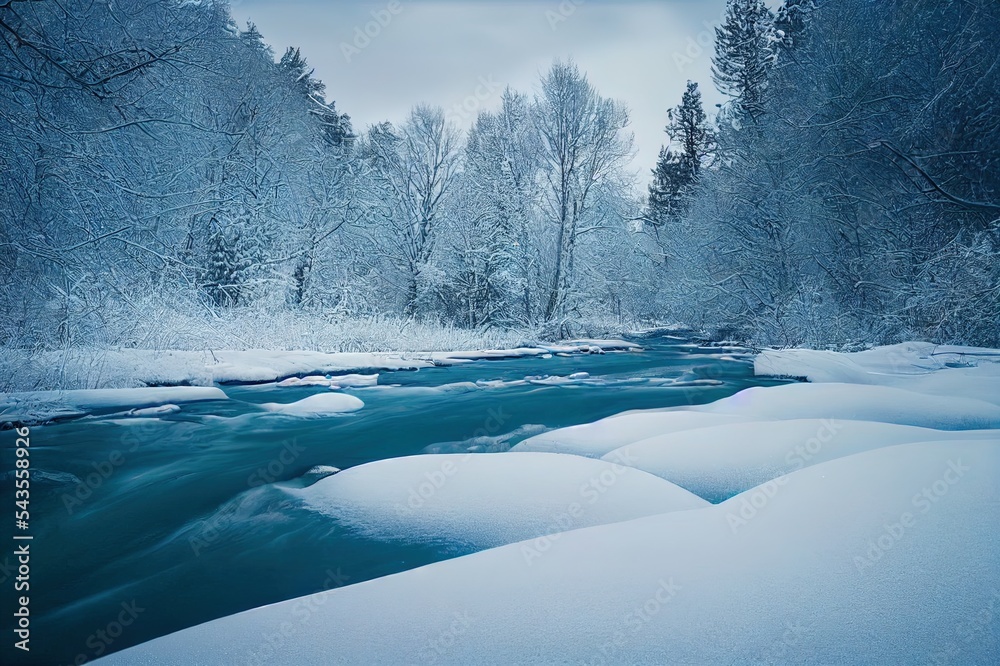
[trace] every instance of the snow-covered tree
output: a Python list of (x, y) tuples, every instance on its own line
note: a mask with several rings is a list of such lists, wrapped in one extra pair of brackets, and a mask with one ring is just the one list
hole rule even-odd
[(536, 99), (535, 120), (541, 140), (546, 211), (556, 228), (555, 266), (545, 312), (545, 320), (554, 321), (565, 315), (573, 289), (575, 251), (581, 236), (602, 227), (590, 214), (594, 190), (608, 179), (615, 177), (632, 155), (633, 137), (627, 130), (629, 118), (626, 108), (619, 102), (601, 97), (574, 63), (557, 61), (542, 79), (542, 94)]
[(768, 73), (775, 58), (774, 17), (763, 0), (728, 0), (725, 22), (716, 29), (716, 47), (712, 71), (714, 80), (719, 90), (733, 98), (734, 103), (741, 113), (755, 119), (763, 113), (765, 106), (765, 96), (768, 85)]
[(537, 319), (539, 306), (540, 241), (545, 229), (538, 226), (538, 209), (540, 156), (538, 136), (532, 122), (530, 104), (526, 95), (508, 89), (503, 92), (501, 108), (496, 112), (480, 112), (466, 143), (465, 167), (462, 182), (461, 205), (453, 219), (451, 248), (456, 296), (460, 304), (458, 318), (469, 326), (490, 325), (529, 325)]
[(420, 105), (413, 108), (405, 124), (397, 131), (388, 123), (371, 128), (366, 148), (370, 164), (374, 168), (377, 182), (388, 199), (388, 214), (382, 219), (389, 229), (379, 236), (380, 252), (389, 259), (403, 275), (402, 286), (404, 313), (411, 316), (417, 314), (421, 297), (427, 289), (432, 290), (439, 274), (431, 262), (444, 208), (452, 195), (461, 164), (461, 145), (458, 130), (446, 121), (444, 109)]
[(714, 149), (715, 139), (703, 107), (702, 98), (697, 83), (689, 81), (680, 105), (668, 112), (668, 123), (665, 130), (670, 140), (670, 145), (662, 147), (649, 189), (647, 218), (654, 227), (658, 236), (664, 225), (684, 212), (703, 168), (710, 163)]

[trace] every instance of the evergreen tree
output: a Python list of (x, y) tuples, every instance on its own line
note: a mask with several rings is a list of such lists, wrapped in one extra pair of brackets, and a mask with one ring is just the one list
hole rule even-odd
[(703, 107), (702, 97), (697, 83), (689, 81), (680, 105), (668, 112), (668, 124), (665, 130), (673, 144), (680, 147), (679, 159), (692, 184), (697, 179), (705, 163), (710, 157), (714, 143), (713, 134), (708, 124), (707, 117)]
[(689, 172), (686, 171), (681, 155), (672, 151), (669, 147), (661, 147), (656, 167), (653, 171), (654, 179), (649, 188), (647, 220), (652, 224), (657, 235), (667, 221), (678, 216), (683, 211), (683, 204)]
[(321, 80), (314, 77), (315, 70), (309, 66), (298, 47), (288, 47), (278, 66), (288, 74), (307, 101), (309, 113), (318, 120), (323, 137), (330, 146), (343, 147), (355, 138), (351, 125), (350, 117), (346, 114), (341, 114), (336, 110), (335, 102), (326, 102), (326, 86)]
[(713, 59), (713, 78), (720, 91), (734, 98), (737, 108), (744, 114), (756, 120), (763, 112), (768, 71), (775, 58), (774, 37), (774, 16), (762, 0), (728, 0), (725, 25), (716, 28), (716, 53)]
[(657, 165), (653, 172), (654, 180), (649, 189), (648, 205), (649, 209), (648, 217), (658, 232), (660, 227), (671, 218), (675, 218), (684, 212), (688, 198), (705, 165), (711, 158), (714, 148), (714, 136), (708, 124), (698, 84), (689, 81), (680, 105), (668, 112), (668, 124), (665, 130), (670, 140), (670, 146), (661, 149)]

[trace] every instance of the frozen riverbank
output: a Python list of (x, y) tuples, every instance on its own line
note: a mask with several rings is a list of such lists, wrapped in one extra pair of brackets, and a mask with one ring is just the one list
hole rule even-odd
[[(546, 458), (547, 474), (559, 477), (560, 459), (569, 471), (580, 456), (601, 459), (607, 465), (557, 497), (550, 491), (534, 537), (375, 580), (263, 607), (191, 628), (111, 656), (105, 663), (181, 664), (186, 663), (519, 663), (992, 663), (1000, 654), (1000, 634), (994, 621), (1000, 602), (1000, 547), (990, 526), (1000, 523), (1000, 412), (994, 387), (1000, 353), (991, 350), (937, 349), (913, 343), (854, 355), (801, 351), (766, 352), (757, 358), (757, 373), (813, 378), (820, 383), (749, 389), (707, 405), (629, 413), (528, 438), (514, 449), (564, 453)], [(486, 455), (468, 469), (443, 455), (364, 466), (300, 492), (324, 515), (348, 505), (353, 519), (371, 518), (376, 539), (445, 536), (448, 515), (458, 515), (470, 525), (496, 523), (494, 504), (476, 500), (483, 478), (494, 478), (498, 493), (518, 485), (517, 452)], [(607, 516), (620, 512), (629, 482), (650, 482), (644, 471), (713, 504), (670, 507), (618, 523), (585, 519), (614, 491)], [(393, 488), (417, 488), (419, 503), (406, 511), (406, 497), (393, 498)], [(487, 540), (522, 539), (515, 530), (499, 530)], [(533, 474), (531, 458), (524, 457), (522, 474)], [(636, 503), (651, 501), (647, 491), (634, 493)], [(391, 536), (377, 536), (389, 521)], [(397, 504), (405, 508), (381, 520)]]

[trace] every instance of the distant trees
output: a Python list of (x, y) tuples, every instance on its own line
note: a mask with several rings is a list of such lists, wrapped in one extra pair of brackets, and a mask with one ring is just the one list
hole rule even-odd
[(533, 122), (531, 103), (526, 95), (507, 89), (503, 94), (500, 109), (496, 112), (485, 111), (479, 114), (467, 140), (460, 206), (453, 221), (449, 249), (454, 267), (455, 317), (468, 325), (531, 326), (538, 320), (542, 253), (541, 241), (546, 231), (538, 227), (541, 166), (540, 148)]
[(499, 110), (480, 112), (463, 146), (456, 129), (446, 124), (442, 111), (419, 106), (400, 130), (386, 124), (373, 128), (358, 150), (368, 168), (373, 195), (382, 204), (373, 208), (370, 222), (364, 225), (372, 249), (399, 279), (394, 286), (386, 285), (386, 295), (404, 293), (402, 313), (407, 316), (441, 316), (467, 327), (558, 325), (565, 319), (585, 316), (579, 306), (598, 302), (603, 283), (598, 277), (608, 258), (588, 253), (581, 262), (580, 253), (590, 240), (610, 246), (611, 235), (626, 247), (640, 241), (625, 225), (631, 216), (631, 186), (623, 172), (631, 153), (631, 135), (626, 132), (628, 117), (622, 104), (601, 97), (572, 63), (557, 62), (542, 80), (542, 93), (534, 99), (509, 89), (504, 92)]

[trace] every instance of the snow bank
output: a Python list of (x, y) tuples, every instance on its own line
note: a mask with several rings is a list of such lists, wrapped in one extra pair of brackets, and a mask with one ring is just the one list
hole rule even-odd
[(513, 544), (367, 582), (252, 610), (182, 631), (107, 657), (106, 664), (293, 663), (297, 664), (418, 663), (478, 664), (577, 663), (618, 664), (843, 663), (998, 663), (1000, 640), (994, 619), (1000, 600), (1000, 546), (992, 527), (1000, 523), (1000, 446), (995, 442), (935, 442), (883, 448), (810, 467), (710, 508), (659, 515), (563, 533), (558, 539), (539, 539)]
[(658, 435), (728, 423), (744, 422), (751, 419), (745, 416), (703, 413), (685, 410), (651, 410), (631, 412), (613, 416), (591, 423), (557, 429), (524, 440), (514, 447), (511, 451), (526, 452), (540, 452), (569, 453), (588, 457), (599, 458), (625, 445)]
[[(178, 404), (229, 399), (221, 389), (206, 387), (162, 387), (160, 388), (98, 389), (0, 394), (0, 422), (41, 422), (57, 418), (79, 417), (96, 412), (134, 410), (131, 415), (165, 414), (176, 410)], [(161, 408), (151, 412), (145, 410), (149, 408)]]
[(733, 415), (756, 420), (779, 419), (827, 418), (868, 421), (950, 430), (989, 429), (1000, 428), (1000, 406), (976, 399), (935, 396), (884, 386), (830, 383), (826, 384), (810, 384), (796, 383), (770, 387), (754, 387), (710, 404), (692, 407), (692, 410), (718, 415)]
[(833, 382), (890, 386), (927, 394), (978, 399), (1000, 405), (1000, 351), (982, 348), (946, 346), (912, 342), (853, 353), (841, 353), (803, 349), (769, 350), (761, 353), (755, 360), (756, 375), (799, 377), (818, 383)]
[(634, 468), (586, 458), (545, 453), (425, 455), (384, 460), (348, 469), (295, 493), (311, 508), (378, 539), (454, 543), (469, 548), (482, 549), (573, 529), (671, 511), (701, 508), (709, 503), (671, 483)]
[(372, 369), (392, 371), (397, 370), (415, 370), (434, 365), (428, 359), (408, 358), (398, 354), (374, 353), (326, 353), (302, 351), (276, 351), (254, 350), (250, 351), (225, 351), (212, 353), (217, 362), (207, 366), (213, 381), (219, 383), (267, 382), (295, 376), (355, 373), (360, 371)]
[(631, 465), (677, 484), (712, 502), (720, 502), (746, 490), (806, 467), (862, 452), (906, 443), (956, 439), (993, 440), (1000, 437), (998, 431), (984, 430), (955, 432), (883, 423), (829, 419), (803, 419), (796, 420), (737, 423), (664, 434), (627, 445), (606, 455), (604, 459)]
[[(319, 385), (328, 380), (340, 387), (369, 386), (373, 372), (411, 370), (488, 360), (530, 357), (551, 358), (553, 350), (570, 355), (604, 352), (595, 343), (605, 344), (607, 350), (626, 351), (642, 349), (633, 343), (617, 340), (607, 340), (501, 350), (397, 353), (391, 352), (335, 352), (254, 350), (238, 351), (217, 350), (195, 351), (127, 349), (109, 350), (74, 350), (70, 352), (46, 352), (31, 357), (29, 364), (31, 378), (47, 377), (50, 382), (98, 382), (107, 386), (209, 386), (213, 384), (279, 382), (290, 379), (289, 385)], [(0, 358), (0, 371), (14, 368), (5, 365)], [(58, 377), (52, 376), (52, 368), (60, 368)]]
[(358, 411), (364, 407), (363, 401), (351, 395), (336, 393), (323, 393), (313, 395), (299, 401), (287, 404), (279, 403), (266, 403), (259, 405), (264, 410), (285, 415), (301, 417), (318, 417), (333, 414), (348, 413)]
[(549, 357), (553, 354), (567, 355), (590, 354), (599, 354), (608, 351), (641, 351), (642, 348), (634, 343), (620, 340), (576, 340), (561, 344), (542, 344), (536, 347), (524, 347), (512, 349), (447, 352), (435, 352), (425, 355), (437, 365), (449, 365), (463, 362), (534, 357)]

